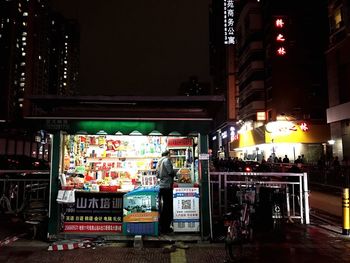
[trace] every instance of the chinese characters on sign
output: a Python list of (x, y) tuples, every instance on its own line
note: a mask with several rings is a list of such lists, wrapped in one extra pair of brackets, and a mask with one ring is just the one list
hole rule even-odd
[(115, 230), (121, 229), (123, 212), (123, 195), (119, 193), (96, 193), (76, 192), (75, 203), (71, 205), (67, 205), (63, 207), (62, 215), (63, 221), (63, 230), (69, 232), (73, 231), (86, 232), (107, 232), (111, 230), (110, 232), (119, 232)]
[(276, 50), (276, 54), (279, 56), (283, 56), (287, 54), (287, 50), (285, 40), (286, 42), (286, 38), (285, 33), (286, 27), (285, 18), (277, 17), (274, 22), (275, 27), (276, 31), (275, 36)]
[(235, 44), (234, 27), (234, 0), (224, 0), (224, 43), (227, 44)]
[(199, 230), (199, 188), (187, 188), (173, 188), (174, 222), (174, 231), (177, 232), (185, 231), (198, 232)]

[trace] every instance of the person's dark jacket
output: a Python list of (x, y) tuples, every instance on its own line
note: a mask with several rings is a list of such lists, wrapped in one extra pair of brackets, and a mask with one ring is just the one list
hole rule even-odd
[(169, 158), (165, 156), (158, 161), (157, 168), (157, 176), (160, 180), (159, 183), (160, 188), (171, 188), (173, 183), (173, 178), (175, 174), (173, 168), (173, 166)]

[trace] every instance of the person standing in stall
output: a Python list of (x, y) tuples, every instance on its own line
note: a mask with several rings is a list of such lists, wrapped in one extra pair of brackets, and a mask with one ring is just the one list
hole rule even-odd
[(159, 196), (160, 199), (163, 203), (160, 213), (160, 221), (159, 221), (161, 233), (165, 233), (164, 234), (172, 232), (171, 224), (173, 219), (173, 181), (175, 174), (170, 158), (170, 151), (164, 151), (160, 159), (157, 164), (157, 176), (159, 180), (160, 193)]

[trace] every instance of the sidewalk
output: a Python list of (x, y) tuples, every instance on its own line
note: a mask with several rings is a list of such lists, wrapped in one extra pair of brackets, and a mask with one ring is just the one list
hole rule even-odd
[[(49, 244), (43, 243), (26, 242), (19, 240), (6, 247), (0, 247), (0, 263), (23, 262), (41, 262), (59, 263), (70, 262), (98, 263), (109, 262), (155, 262), (159, 263), (166, 262), (178, 263), (183, 262), (224, 262), (226, 255), (225, 248), (223, 243), (185, 243), (190, 247), (186, 249), (177, 248), (172, 251), (165, 251), (163, 246), (169, 246), (169, 243), (144, 241), (142, 249), (133, 248), (133, 244), (122, 242), (115, 242), (88, 248), (78, 248), (73, 250), (61, 251), (46, 251)], [(291, 225), (286, 225), (285, 231), (280, 234), (270, 232), (258, 235), (254, 243), (244, 244), (242, 252), (240, 256), (240, 262), (266, 262), (301, 263), (305, 262), (332, 263), (348, 262), (350, 257), (350, 238), (314, 225)]]

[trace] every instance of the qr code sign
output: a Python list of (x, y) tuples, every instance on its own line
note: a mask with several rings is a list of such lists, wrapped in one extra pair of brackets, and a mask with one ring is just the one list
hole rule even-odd
[(191, 200), (181, 200), (182, 209), (191, 209), (192, 208), (191, 205)]

